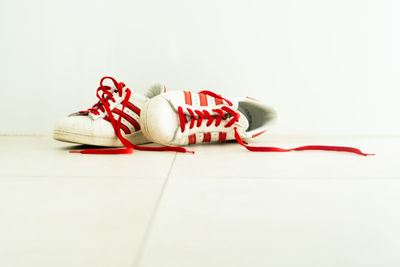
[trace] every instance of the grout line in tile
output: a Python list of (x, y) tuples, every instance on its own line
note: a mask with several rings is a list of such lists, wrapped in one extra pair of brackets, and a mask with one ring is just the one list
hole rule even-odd
[(39, 134), (41, 133), (35, 134), (36, 133), (28, 134), (18, 133), (14, 134), (6, 133), (0, 133), (0, 137), (50, 137), (53, 135), (49, 134)]
[(153, 176), (141, 176), (137, 177), (130, 175), (102, 175), (72, 175), (74, 174), (68, 175), (6, 175), (2, 174), (4, 175), (0, 175), (0, 179), (9, 178), (55, 178), (53, 179), (62, 178), (90, 178), (94, 179), (99, 178), (119, 178), (140, 179), (157, 179), (160, 177), (155, 175)]
[(180, 181), (185, 180), (187, 181), (192, 180), (207, 180), (205, 179), (214, 180), (233, 180), (231, 179), (240, 180), (272, 180), (276, 179), (287, 180), (345, 180), (349, 179), (354, 180), (371, 180), (375, 179), (380, 180), (384, 179), (387, 180), (399, 180), (400, 176), (378, 176), (374, 177), (352, 176), (329, 177), (323, 176), (312, 177), (306, 176), (281, 176), (277, 175), (265, 176), (266, 177), (260, 176), (236, 176), (238, 175), (230, 176), (190, 176), (192, 177), (185, 176), (175, 175), (176, 181)]
[(141, 241), (132, 265), (134, 267), (139, 267), (142, 259), (143, 254), (149, 238), (152, 228), (154, 223), (165, 191), (176, 159), (177, 155), (177, 153), (175, 153), (175, 155), (173, 159), (165, 180), (165, 181), (161, 188), (159, 196), (157, 200), (154, 208), (152, 212), (143, 237)]

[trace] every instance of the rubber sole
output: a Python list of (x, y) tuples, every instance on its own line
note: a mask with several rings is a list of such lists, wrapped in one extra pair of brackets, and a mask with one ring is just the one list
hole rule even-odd
[[(57, 129), (53, 131), (53, 138), (56, 140), (71, 143), (99, 146), (110, 147), (123, 147), (123, 146), (119, 139), (115, 136), (111, 137), (105, 136), (92, 136), (74, 132), (69, 129)], [(141, 131), (138, 131), (128, 135), (123, 135), (128, 141), (136, 145), (144, 144), (149, 142), (143, 135)]]

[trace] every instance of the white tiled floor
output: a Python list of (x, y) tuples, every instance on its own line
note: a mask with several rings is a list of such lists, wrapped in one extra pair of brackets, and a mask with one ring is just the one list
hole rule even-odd
[(400, 266), (400, 160), (397, 153), (400, 149), (400, 137), (362, 137), (270, 136), (259, 140), (260, 144), (288, 147), (307, 144), (353, 145), (378, 154), (373, 157), (364, 157), (346, 153), (322, 152), (256, 153), (248, 152), (237, 144), (198, 146), (194, 148), (196, 154), (178, 154), (167, 152), (146, 152), (136, 151), (131, 155), (92, 155), (70, 154), (68, 150), (80, 147), (54, 141), (49, 137), (22, 137), (0, 136), (0, 266), (64, 266), (179, 267), (272, 266), (276, 267), (317, 266)]

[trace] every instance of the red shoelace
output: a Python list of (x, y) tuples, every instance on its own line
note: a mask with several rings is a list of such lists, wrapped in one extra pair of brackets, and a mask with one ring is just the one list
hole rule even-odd
[[(133, 149), (148, 151), (163, 151), (184, 152), (195, 153), (182, 147), (175, 146), (155, 147), (139, 146), (132, 143), (122, 136), (120, 126), (121, 124), (122, 112), (116, 121), (110, 108), (109, 100), (115, 102), (111, 86), (103, 86), (103, 80), (110, 79), (114, 84), (120, 97), (122, 96), (125, 83), (118, 83), (113, 77), (103, 77), (100, 82), (100, 86), (97, 90), (96, 95), (100, 100), (93, 107), (83, 112), (90, 112), (98, 115), (100, 110), (107, 113), (115, 133), (125, 148), (99, 149), (89, 149), (78, 151), (70, 151), (71, 153), (94, 154), (128, 154), (132, 153)], [(206, 110), (199, 110), (187, 108), (189, 115), (185, 114), (182, 107), (178, 107), (178, 112), (180, 123), (181, 132), (185, 131), (186, 125), (190, 120), (189, 129), (202, 126), (203, 121), (207, 121), (206, 125), (207, 127), (215, 123), (215, 126), (219, 126), (221, 122), (229, 120), (224, 127), (229, 128), (233, 126), (235, 122), (238, 122), (240, 115), (229, 107), (233, 104), (228, 100), (210, 91), (201, 91), (200, 93), (221, 99), (226, 102), (228, 106), (223, 106), (219, 108), (212, 109), (213, 115)], [(286, 152), (293, 151), (316, 150), (330, 151), (349, 152), (364, 156), (375, 155), (364, 153), (358, 149), (353, 147), (339, 146), (311, 145), (304, 146), (288, 149), (273, 147), (250, 146), (245, 142), (241, 138), (237, 131), (237, 127), (234, 127), (235, 137), (236, 141), (250, 151), (257, 152)], [(121, 103), (123, 112), (128, 102), (131, 95), (130, 89), (126, 88), (126, 94), (124, 99)], [(102, 92), (101, 96), (98, 92)]]
[[(100, 114), (99, 110), (103, 112), (105, 112), (105, 108), (110, 106), (109, 101), (115, 102), (114, 94), (115, 92), (112, 87), (103, 85), (104, 80), (109, 79), (111, 79), (114, 84), (116, 92), (118, 92), (119, 97), (121, 97), (123, 93), (123, 89), (125, 86), (125, 84), (121, 82), (119, 84), (114, 78), (110, 77), (103, 77), (100, 82), (100, 87), (99, 87), (96, 92), (96, 96), (100, 99), (99, 100), (92, 108), (82, 112), (88, 112), (92, 113), (96, 115), (100, 115)], [(130, 88), (126, 88), (127, 94), (127, 98), (128, 100), (131, 93)], [(101, 91), (101, 95), (99, 94)]]

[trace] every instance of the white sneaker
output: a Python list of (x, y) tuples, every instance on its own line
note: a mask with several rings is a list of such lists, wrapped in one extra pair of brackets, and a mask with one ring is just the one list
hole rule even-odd
[(237, 135), (245, 139), (251, 139), (264, 133), (270, 124), (276, 116), (275, 111), (262, 103), (253, 99), (247, 98), (233, 98), (229, 100), (209, 91), (203, 91), (199, 93), (187, 91), (171, 91), (161, 95), (157, 96), (147, 102), (143, 107), (140, 122), (143, 133), (148, 139), (159, 144), (181, 146), (201, 143), (220, 142), (224, 142), (228, 140), (235, 140)]
[[(143, 106), (140, 118), (140, 124), (142, 128), (143, 135), (149, 140), (167, 146), (181, 146), (201, 143), (220, 142), (224, 142), (228, 140), (235, 140), (240, 144), (250, 151), (261, 152), (286, 152), (296, 150), (319, 150), (349, 152), (366, 156), (371, 154), (362, 153), (358, 148), (338, 146), (327, 146), (315, 145), (286, 149), (274, 147), (261, 147), (249, 146), (243, 139), (250, 140), (264, 133), (276, 116), (275, 111), (260, 102), (250, 98), (240, 97), (229, 99), (229, 100), (209, 91), (202, 91), (198, 93), (187, 91), (170, 91), (151, 99)], [(178, 147), (168, 147), (171, 152)], [(178, 152), (189, 152), (186, 150)]]
[[(54, 128), (53, 135), (54, 139), (61, 141), (82, 144), (112, 147), (124, 147), (123, 140), (118, 136), (119, 134), (125, 139), (132, 143), (137, 144), (149, 143), (149, 141), (143, 136), (139, 122), (142, 107), (146, 103), (148, 99), (160, 94), (166, 89), (161, 85), (155, 85), (149, 89), (145, 95), (143, 95), (133, 92), (122, 83), (118, 82), (113, 77), (103, 77), (100, 82), (100, 86), (97, 90), (97, 96), (100, 100), (92, 107), (87, 110), (74, 113), (63, 119), (56, 124)], [(113, 82), (113, 86), (106, 86), (102, 83), (108, 79)]]

